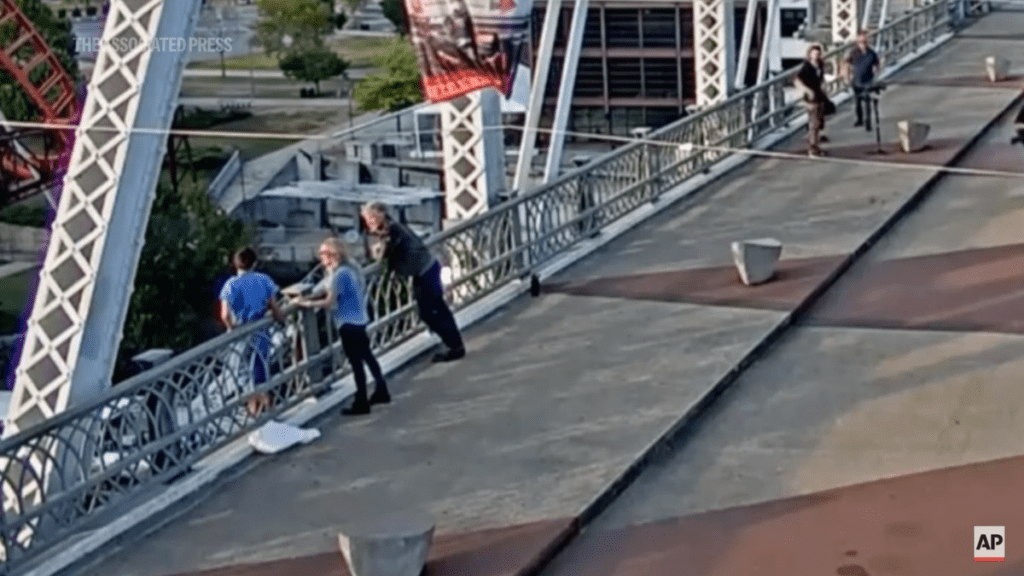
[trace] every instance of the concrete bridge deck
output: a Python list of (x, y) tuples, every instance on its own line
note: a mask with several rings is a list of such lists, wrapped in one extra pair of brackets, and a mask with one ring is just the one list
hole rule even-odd
[[(678, 520), (681, 516), (816, 492), (860, 482), (1023, 454), (1020, 379), (1024, 362), (1024, 179), (969, 176), (938, 177), (934, 165), (957, 164), (1024, 173), (1024, 149), (1010, 147), (1008, 128), (996, 118), (1019, 105), (1024, 85), (1024, 44), (1004, 38), (1024, 28), (1024, 12), (991, 15), (896, 77), (883, 99), (884, 139), (891, 154), (872, 157), (873, 135), (853, 127), (849, 105), (830, 121), (830, 159), (757, 159), (618, 239), (547, 284), (539, 299), (522, 298), (467, 333), (468, 357), (452, 365), (416, 364), (391, 377), (395, 402), (362, 419), (327, 418), (319, 422), (322, 439), (284, 454), (256, 459), (148, 535), (140, 530), (78, 573), (110, 576), (346, 574), (335, 537), (344, 516), (373, 506), (420, 506), (435, 514), (439, 535), (427, 573), (490, 576), (520, 574), (657, 439), (694, 413), (701, 399), (732, 385), (695, 429), (643, 474), (548, 570), (553, 575), (667, 574), (665, 566), (689, 566), (679, 574), (748, 574), (754, 558), (761, 574), (886, 574), (923, 565), (870, 547), (911, 538), (910, 552), (952, 549), (963, 557), (961, 575), (974, 566), (967, 540), (928, 539), (943, 517), (967, 535), (974, 524), (1012, 525), (1014, 506), (985, 518), (972, 506), (979, 494), (951, 492), (954, 479), (931, 483), (929, 516), (887, 517), (881, 507), (896, 489), (859, 488), (876, 500), (828, 495)], [(730, 241), (773, 235), (785, 244), (780, 277), (761, 288), (742, 288), (731, 265)], [(856, 264), (792, 330), (782, 329), (830, 277), (930, 190), (932, 195)], [(931, 148), (910, 155), (896, 151), (895, 121), (907, 118), (931, 124)], [(799, 564), (786, 558), (830, 556), (808, 544), (781, 544), (783, 533), (825, 540), (839, 564)], [(1001, 53), (1012, 59), (1014, 79), (991, 85), (983, 77), (983, 57)], [(996, 464), (983, 464), (977, 477), (996, 491), (1013, 485), (1023, 472), (993, 474)], [(814, 511), (843, 499), (861, 502), (861, 508), (831, 513)], [(804, 144), (792, 139), (778, 149), (801, 152)], [(851, 526), (876, 530), (862, 543)], [(717, 545), (704, 545), (709, 529)], [(1007, 553), (1023, 556), (1012, 541)], [(758, 358), (744, 373), (736, 367)]]

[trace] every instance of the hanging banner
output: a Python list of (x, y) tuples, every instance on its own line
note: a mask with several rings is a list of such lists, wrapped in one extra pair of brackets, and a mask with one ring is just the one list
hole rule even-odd
[(533, 0), (405, 0), (414, 44), (422, 73), (422, 85), (425, 98), (432, 103), (450, 101), (480, 89), (495, 88), (507, 98), (511, 92), (515, 74), (525, 43), (529, 41), (529, 25)]

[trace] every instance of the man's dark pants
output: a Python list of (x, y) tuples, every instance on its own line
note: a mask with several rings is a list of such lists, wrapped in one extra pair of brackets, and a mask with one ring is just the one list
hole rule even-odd
[(872, 114), (871, 101), (869, 87), (854, 85), (853, 89), (855, 101), (856, 117), (856, 121), (857, 125), (865, 125), (867, 130), (871, 130), (872, 120)]
[(460, 332), (454, 317), (445, 300), (443, 287), (440, 274), (441, 268), (439, 263), (435, 262), (424, 274), (414, 279), (413, 284), (414, 292), (418, 307), (419, 315), (428, 328), (439, 336), (448, 349), (454, 351), (463, 351), (464, 347)]

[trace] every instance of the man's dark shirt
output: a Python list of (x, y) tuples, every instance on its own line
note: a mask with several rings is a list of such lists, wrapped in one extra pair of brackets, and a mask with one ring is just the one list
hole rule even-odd
[(825, 97), (823, 90), (824, 70), (823, 66), (816, 66), (805, 60), (798, 72), (797, 77), (801, 83), (814, 93), (813, 101), (818, 102), (824, 101)]
[(397, 222), (389, 222), (388, 241), (383, 254), (389, 268), (399, 276), (412, 277), (417, 277), (427, 272), (436, 261), (420, 237), (403, 225)]
[(859, 47), (855, 46), (850, 52), (847, 58), (852, 70), (852, 84), (856, 87), (866, 87), (871, 85), (874, 79), (874, 69), (879, 63), (879, 59), (877, 53), (868, 46), (863, 52)]

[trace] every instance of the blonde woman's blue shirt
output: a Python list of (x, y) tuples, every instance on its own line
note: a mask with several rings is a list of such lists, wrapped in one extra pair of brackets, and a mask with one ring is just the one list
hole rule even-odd
[(345, 324), (365, 326), (369, 321), (366, 305), (366, 297), (365, 288), (357, 273), (350, 266), (340, 266), (334, 274), (333, 283), (335, 295), (334, 318), (336, 326), (340, 327)]

